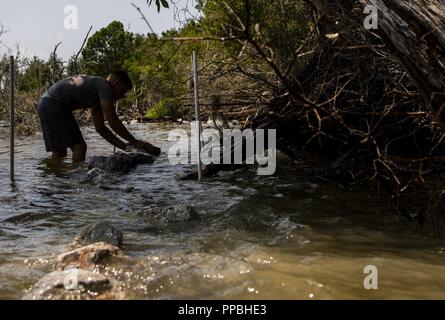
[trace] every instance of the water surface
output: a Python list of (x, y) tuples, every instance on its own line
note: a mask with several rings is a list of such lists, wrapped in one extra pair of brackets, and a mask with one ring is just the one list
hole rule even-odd
[[(21, 298), (25, 292), (44, 275), (53, 270), (54, 257), (63, 252), (82, 227), (92, 222), (111, 221), (124, 231), (124, 251), (132, 259), (126, 264), (106, 268), (105, 273), (123, 282), (133, 298), (150, 299), (293, 299), (445, 298), (445, 243), (414, 232), (390, 214), (387, 200), (319, 180), (314, 173), (318, 162), (307, 160), (297, 163), (279, 155), (277, 174), (269, 177), (256, 176), (254, 168), (222, 173), (219, 177), (201, 182), (179, 181), (174, 177), (192, 168), (170, 165), (164, 153), (152, 164), (139, 167), (107, 188), (82, 181), (83, 168), (73, 168), (69, 160), (58, 165), (44, 160), (46, 156), (41, 135), (37, 135), (18, 140), (16, 157), (17, 187), (10, 187), (8, 179), (9, 152), (8, 139), (2, 136), (0, 144), (0, 299)], [(160, 225), (139, 215), (146, 207), (188, 204), (196, 208), (201, 217), (200, 221)], [(159, 146), (166, 152), (171, 144), (167, 139), (169, 130), (179, 126), (170, 124), (144, 124), (132, 128), (138, 137), (146, 139)], [(114, 149), (87, 127), (83, 132), (89, 146), (88, 155), (110, 155)], [(379, 272), (378, 290), (366, 290), (363, 286), (365, 265), (376, 265)]]

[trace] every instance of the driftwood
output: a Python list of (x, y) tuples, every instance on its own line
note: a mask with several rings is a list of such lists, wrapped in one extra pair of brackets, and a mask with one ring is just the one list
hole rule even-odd
[(445, 6), (443, 2), (438, 0), (360, 0), (356, 1), (350, 0), (336, 1), (334, 6), (330, 0), (311, 0), (308, 1), (321, 17), (335, 16), (336, 10), (340, 7), (346, 12), (358, 4), (364, 7), (368, 5), (374, 5), (378, 10), (379, 17), (377, 30), (373, 30), (382, 37), (388, 47), (406, 69), (415, 82), (420, 92), (431, 109), (435, 116), (435, 121), (439, 122), (442, 128), (445, 129), (445, 21)]

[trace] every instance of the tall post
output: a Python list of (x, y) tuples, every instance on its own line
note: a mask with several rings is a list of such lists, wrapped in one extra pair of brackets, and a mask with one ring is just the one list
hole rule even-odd
[(200, 115), (199, 96), (198, 73), (197, 62), (197, 58), (196, 51), (193, 51), (192, 57), (192, 61), (194, 92), (195, 105), (196, 123), (195, 121), (196, 126), (198, 141), (197, 160), (198, 158), (198, 181), (202, 181), (202, 173), (201, 150), (201, 128)]
[(15, 130), (14, 109), (14, 74), (15, 70), (14, 65), (14, 57), (10, 55), (10, 107), (9, 111), (10, 129), (10, 179), (11, 183), (15, 183), (14, 164), (14, 150), (15, 138), (14, 134)]
[[(119, 106), (119, 104), (117, 100), (115, 107), (116, 116), (118, 116)], [(113, 150), (113, 154), (117, 153), (116, 152), (116, 146), (114, 146)], [(117, 135), (118, 134), (114, 133), (115, 137), (117, 137)]]

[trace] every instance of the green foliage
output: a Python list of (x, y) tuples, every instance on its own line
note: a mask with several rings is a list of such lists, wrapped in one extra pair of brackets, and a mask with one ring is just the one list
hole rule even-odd
[(153, 36), (144, 37), (140, 36), (135, 37), (138, 44), (135, 48), (133, 54), (124, 62), (124, 68), (129, 71), (130, 75), (133, 80), (140, 99), (144, 101), (147, 106), (152, 106), (162, 99), (172, 97), (180, 97), (186, 95), (189, 90), (188, 86), (191, 73), (191, 67), (190, 62), (192, 51), (195, 50), (202, 53), (204, 45), (191, 42), (187, 43), (182, 42), (166, 41), (162, 39), (176, 37), (195, 36), (200, 34), (195, 23), (190, 23), (182, 28), (180, 31), (170, 30), (163, 33), (161, 39)]
[[(169, 4), (167, 0), (155, 0), (155, 3), (157, 7), (158, 12), (160, 12), (161, 5), (161, 3), (164, 8), (169, 8)], [(150, 7), (153, 2), (153, 0), (147, 0), (147, 3)]]
[[(278, 1), (262, 0), (248, 1), (229, 0), (225, 1), (213, 0), (200, 2), (204, 15), (202, 23), (205, 27), (207, 33), (222, 38), (234, 37), (239, 40), (226, 43), (224, 47), (227, 53), (231, 55), (238, 54), (246, 43), (253, 48), (248, 65), (259, 63), (265, 65), (266, 57), (284, 71), (294, 58), (294, 53), (301, 45), (310, 31), (311, 25), (310, 12), (303, 1), (287, 0)], [(295, 68), (301, 67), (298, 59)]]
[(76, 63), (76, 55), (72, 55), (70, 58), (66, 67), (66, 75), (69, 76), (78, 75), (76, 74), (80, 73), (80, 68), (78, 64), (78, 60)]
[(124, 27), (122, 23), (118, 21), (114, 21), (106, 27), (101, 29), (90, 37), (85, 47), (82, 52), (81, 66), (82, 72), (98, 76), (106, 76), (111, 72), (122, 68), (125, 60), (133, 52), (135, 45), (135, 40), (133, 34), (124, 30)]
[[(181, 117), (178, 111), (186, 96), (190, 96), (191, 60), (192, 50), (197, 52), (200, 71), (201, 96), (209, 96), (226, 92), (239, 92), (252, 96), (262, 94), (267, 91), (272, 92), (278, 81), (277, 70), (291, 80), (305, 62), (304, 58), (295, 59), (295, 52), (302, 44), (310, 28), (310, 14), (303, 1), (287, 0), (276, 1), (266, 0), (227, 0), (223, 2), (218, 0), (196, 0), (196, 7), (201, 13), (201, 18), (189, 21), (176, 30), (165, 31), (159, 36), (153, 34), (145, 35), (134, 34), (125, 30), (122, 22), (114, 21), (90, 36), (76, 64), (74, 54), (64, 66), (59, 57), (51, 55), (47, 61), (36, 58), (30, 59), (21, 58), (16, 78), (19, 92), (30, 92), (43, 91), (54, 82), (64, 77), (80, 73), (106, 77), (113, 70), (122, 69), (127, 70), (134, 83), (134, 88), (121, 103), (122, 109), (136, 110), (152, 118)], [(148, 5), (155, 3), (158, 9), (162, 7), (169, 8), (168, 0), (147, 0)], [(187, 38), (187, 41), (177, 41), (172, 38)], [(205, 38), (210, 40), (189, 40)], [(275, 65), (276, 69), (271, 68), (271, 64)]]
[(19, 90), (23, 91), (27, 91), (36, 89), (49, 84), (51, 80), (51, 67), (50, 62), (46, 62), (36, 57), (34, 57), (31, 61), (27, 61), (27, 67), (23, 73), (18, 73), (19, 80), (18, 82), (19, 86)]
[(181, 116), (179, 111), (181, 104), (179, 100), (171, 98), (162, 98), (156, 105), (146, 111), (146, 118), (154, 119), (177, 118)]

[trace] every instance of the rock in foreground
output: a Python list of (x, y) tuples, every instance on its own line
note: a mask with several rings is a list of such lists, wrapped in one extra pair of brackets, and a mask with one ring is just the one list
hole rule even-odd
[(62, 254), (57, 258), (56, 265), (56, 270), (65, 270), (75, 268), (94, 270), (97, 265), (102, 265), (107, 264), (112, 257), (122, 257), (124, 256), (122, 252), (119, 248), (103, 242), (99, 242)]
[(39, 280), (34, 286), (31, 291), (24, 296), (22, 300), (111, 300), (126, 299), (125, 294), (117, 281), (108, 278), (100, 274), (95, 273), (91, 271), (79, 269), (71, 269), (64, 271), (58, 271), (48, 274)]
[(99, 242), (104, 242), (109, 244), (113, 246), (121, 248), (122, 243), (123, 239), (123, 235), (121, 231), (111, 224), (107, 222), (99, 222), (88, 225), (81, 230), (74, 240), (74, 244), (78, 246), (83, 246), (88, 245)]

